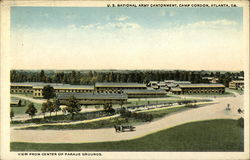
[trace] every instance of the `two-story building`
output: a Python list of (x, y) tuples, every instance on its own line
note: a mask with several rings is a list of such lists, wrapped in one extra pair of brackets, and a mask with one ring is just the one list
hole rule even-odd
[(242, 80), (234, 80), (230, 82), (229, 83), (229, 88), (232, 89), (243, 89), (244, 87), (244, 81)]

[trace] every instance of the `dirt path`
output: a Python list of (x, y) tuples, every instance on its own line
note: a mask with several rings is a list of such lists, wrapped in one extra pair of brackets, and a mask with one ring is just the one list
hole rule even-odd
[[(126, 132), (116, 133), (113, 128), (102, 129), (76, 130), (11, 130), (11, 141), (20, 142), (26, 142), (49, 143), (73, 143), (94, 142), (111, 141), (115, 141), (131, 139), (136, 138), (164, 129), (168, 128), (185, 123), (195, 121), (224, 118), (231, 118), (236, 119), (244, 115), (238, 114), (237, 110), (239, 107), (243, 109), (243, 95), (238, 95), (235, 97), (229, 97), (217, 98), (215, 99), (218, 103), (199, 108), (173, 114), (156, 121), (137, 126), (136, 127), (136, 131), (132, 132)], [(229, 111), (225, 110), (228, 104), (230, 104), (231, 110)]]
[(21, 95), (11, 94), (11, 97), (14, 97), (24, 99), (34, 103), (42, 104), (43, 103), (47, 101), (43, 99), (35, 99), (31, 97), (28, 97), (24, 95)]

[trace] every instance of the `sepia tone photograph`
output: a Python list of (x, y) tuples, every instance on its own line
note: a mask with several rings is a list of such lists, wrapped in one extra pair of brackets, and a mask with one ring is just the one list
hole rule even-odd
[(241, 159), (249, 159), (249, 90), (248, 69), (249, 63), (247, 50), (249, 45), (246, 41), (246, 25), (250, 22), (245, 20), (246, 8), (243, 4), (238, 2), (221, 4), (200, 3), (186, 3), (146, 2), (142, 3), (136, 2), (122, 3), (109, 1), (76, 6), (62, 5), (20, 5), (14, 4), (9, 6), (9, 50), (3, 55), (8, 56), (4, 72), (9, 77), (4, 79), (1, 94), (9, 101), (1, 102), (1, 115), (6, 117), (1, 123), (10, 126), (1, 130), (9, 134), (9, 139), (1, 142), (7, 142), (5, 149), (19, 158), (26, 158), (33, 155), (39, 157), (45, 155), (66, 159), (70, 156), (101, 159), (106, 153), (137, 153), (141, 155), (151, 153), (155, 155), (159, 154), (162, 159), (171, 159), (164, 154), (173, 153), (179, 154), (184, 152), (205, 153), (213, 152), (238, 154)]

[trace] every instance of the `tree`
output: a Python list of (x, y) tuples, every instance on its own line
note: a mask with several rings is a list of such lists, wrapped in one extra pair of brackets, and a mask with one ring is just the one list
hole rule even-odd
[(10, 112), (10, 117), (12, 122), (13, 116), (14, 118), (14, 113), (12, 109)]
[(44, 115), (44, 119), (45, 117), (46, 112), (48, 112), (48, 108), (47, 103), (42, 103), (41, 111)]
[(11, 82), (15, 82), (17, 79), (17, 73), (14, 69), (12, 72), (11, 70), (10, 77)]
[(48, 85), (44, 86), (44, 87), (42, 91), (43, 97), (48, 100), (54, 97), (55, 97), (55, 91), (53, 87), (49, 85)]
[(47, 103), (48, 112), (50, 113), (50, 117), (51, 117), (51, 113), (55, 111), (54, 110), (53, 105), (51, 101), (47, 100), (46, 104)]
[(120, 103), (122, 109), (123, 104), (124, 106), (124, 101), (121, 101)]
[(54, 111), (55, 113), (56, 111), (56, 115), (57, 117), (57, 112), (61, 110), (60, 106), (60, 102), (59, 99), (55, 99), (53, 102), (52, 106)]
[(39, 76), (41, 82), (46, 82), (46, 76), (44, 70), (41, 70), (40, 74), (40, 78)]
[(112, 104), (104, 104), (103, 109), (104, 107), (105, 112), (112, 113), (113, 113), (116, 111), (112, 108)]
[(18, 105), (20, 108), (22, 104), (22, 100), (19, 100)]
[(71, 117), (72, 121), (74, 119), (74, 115), (80, 112), (81, 111), (81, 107), (77, 99), (73, 96), (71, 96), (68, 101), (66, 105), (67, 107), (65, 108), (67, 112), (68, 111), (70, 114), (71, 112)]
[(35, 108), (33, 103), (30, 103), (28, 106), (28, 107), (25, 113), (28, 114), (29, 114), (29, 115), (33, 120), (33, 116), (37, 113), (37, 109)]
[(41, 110), (44, 115), (44, 119), (45, 117), (46, 112), (49, 112), (50, 113), (50, 117), (51, 117), (51, 113), (55, 111), (54, 108), (53, 103), (51, 101), (47, 100), (47, 102), (43, 103), (42, 106)]

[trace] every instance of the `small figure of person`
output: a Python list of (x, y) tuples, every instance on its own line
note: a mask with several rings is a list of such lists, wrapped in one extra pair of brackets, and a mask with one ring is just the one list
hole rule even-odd
[(241, 110), (240, 108), (237, 110), (239, 114), (244, 113), (244, 110)]
[(119, 126), (115, 125), (114, 124), (115, 131), (118, 132), (119, 130)]

